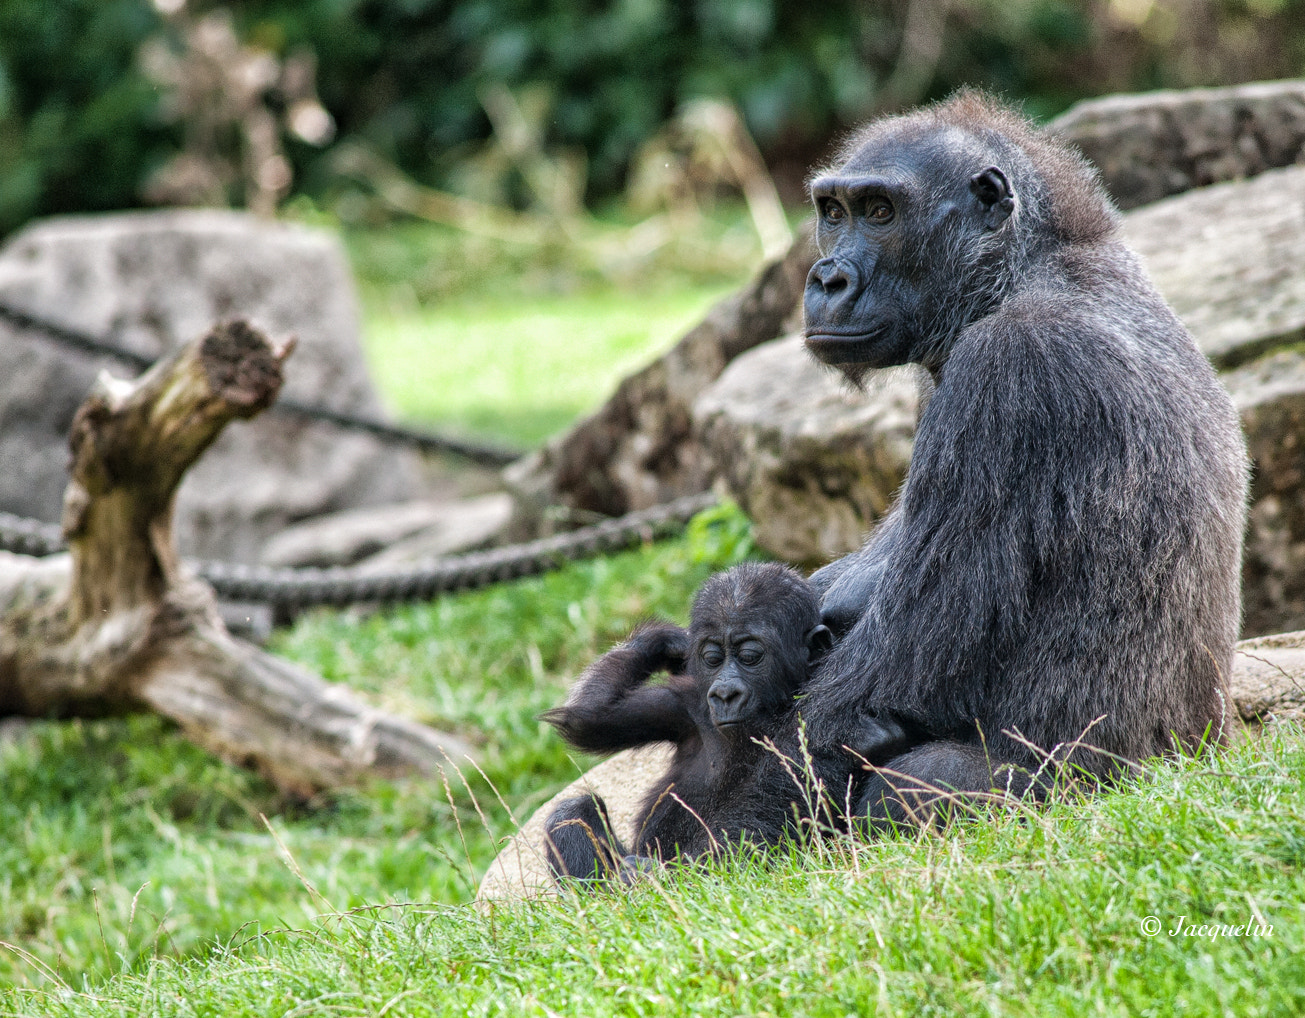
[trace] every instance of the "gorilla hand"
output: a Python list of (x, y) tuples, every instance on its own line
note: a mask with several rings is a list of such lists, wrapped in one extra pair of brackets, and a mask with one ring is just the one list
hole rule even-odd
[(889, 714), (878, 713), (873, 715), (864, 714), (857, 718), (844, 745), (863, 765), (878, 766), (925, 740), (923, 734), (913, 725)]
[[(853, 561), (840, 572), (825, 592), (821, 604), (821, 622), (833, 632), (836, 641), (842, 638), (854, 626), (875, 596), (884, 572), (884, 559), (879, 559), (868, 563)], [(813, 585), (820, 578), (821, 570), (812, 577)], [(841, 564), (835, 563), (825, 569), (831, 569)]]

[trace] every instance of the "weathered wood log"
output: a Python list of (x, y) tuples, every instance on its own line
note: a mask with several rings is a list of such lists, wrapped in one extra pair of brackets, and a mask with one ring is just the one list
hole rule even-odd
[(465, 741), (370, 708), (349, 691), (230, 636), (219, 617), (211, 590), (184, 570), (171, 529), (176, 489), (188, 469), (232, 419), (252, 417), (273, 402), (282, 384), (282, 365), (294, 343), (275, 346), (244, 322), (223, 323), (130, 383), (103, 374), (73, 422), (71, 477), (65, 496), (63, 526), (71, 553), (43, 561), (0, 554), (0, 715), (57, 716), (153, 709), (177, 722), (189, 738), (224, 758), (258, 769), (288, 793), (305, 794), (370, 774), (434, 769), (469, 752)]

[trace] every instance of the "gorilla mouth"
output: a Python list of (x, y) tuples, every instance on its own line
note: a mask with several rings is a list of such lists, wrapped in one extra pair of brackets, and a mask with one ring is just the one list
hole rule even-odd
[(860, 363), (870, 359), (867, 355), (881, 338), (886, 330), (877, 329), (869, 332), (848, 333), (824, 331), (818, 332), (808, 332), (805, 337), (805, 343), (810, 352), (819, 360), (829, 365)]

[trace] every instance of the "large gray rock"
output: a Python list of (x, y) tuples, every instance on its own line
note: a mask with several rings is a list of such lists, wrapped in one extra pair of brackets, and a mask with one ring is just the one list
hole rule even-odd
[(801, 294), (814, 254), (810, 231), (805, 229), (784, 258), (765, 267), (751, 284), (716, 304), (704, 319), (658, 360), (623, 380), (611, 398), (591, 416), (508, 468), (503, 477), (519, 503), (521, 537), (540, 530), (545, 508), (558, 505), (582, 512), (615, 516), (709, 489), (712, 469), (692, 436), (691, 410), (694, 399), (713, 382), (737, 355), (781, 334), (800, 311)]
[(1220, 184), (1179, 195), (1129, 213), (1125, 218), (1125, 238), (1138, 251), (1158, 288), (1190, 329), (1203, 351), (1219, 366), (1233, 366), (1265, 351), (1305, 339), (1305, 166), (1269, 171), (1251, 180)]
[(1240, 412), (1253, 465), (1251, 504), (1243, 567), (1244, 635), (1249, 636), (1305, 628), (1305, 353), (1284, 350), (1222, 375)]
[[(0, 298), (37, 315), (90, 334), (106, 336), (135, 353), (156, 357), (198, 336), (216, 320), (239, 315), (274, 336), (297, 334), (300, 343), (288, 366), (285, 396), (343, 411), (379, 414), (382, 409), (367, 374), (359, 342), (358, 311), (348, 267), (338, 241), (327, 233), (291, 225), (265, 222), (241, 213), (211, 210), (158, 212), (52, 219), (28, 227), (0, 250)], [(189, 474), (178, 496), (178, 537), (184, 553), (253, 562), (265, 539), (289, 523), (326, 512), (414, 497), (419, 488), (417, 459), (367, 436), (272, 413), (228, 429)], [(60, 346), (42, 335), (0, 325), (0, 509), (53, 521), (59, 520), (69, 423), (100, 367), (128, 375), (132, 369)]]
[(817, 364), (805, 351), (800, 334), (764, 344), (738, 357), (693, 406), (695, 430), (726, 487), (755, 522), (756, 541), (765, 549), (784, 560), (812, 568), (860, 547), (868, 531), (887, 509), (907, 472), (915, 427), (923, 372), (905, 368), (873, 373), (862, 392), (852, 388), (834, 372)]
[(1048, 126), (1076, 144), (1099, 168), (1108, 189), (1120, 207), (1128, 210), (1175, 194), (1217, 182), (1251, 177), (1266, 170), (1301, 162), (1305, 147), (1305, 80), (1289, 80), (1236, 86), (1109, 96), (1080, 102)]

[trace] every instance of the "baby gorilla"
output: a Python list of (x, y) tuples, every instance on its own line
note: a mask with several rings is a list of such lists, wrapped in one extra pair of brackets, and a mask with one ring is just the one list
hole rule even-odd
[[(666, 740), (677, 744), (671, 766), (649, 791), (637, 813), (632, 855), (613, 834), (604, 802), (598, 796), (580, 796), (561, 802), (547, 822), (546, 853), (554, 875), (588, 879), (627, 875), (652, 859), (697, 858), (752, 831), (783, 832), (791, 821), (798, 785), (791, 800), (762, 789), (756, 775), (787, 764), (759, 741), (778, 737), (813, 666), (832, 644), (829, 630), (821, 624), (819, 600), (807, 582), (791, 569), (774, 564), (745, 564), (707, 580), (694, 599), (689, 630), (663, 622), (641, 626), (627, 642), (598, 659), (578, 681), (566, 704), (543, 715), (574, 747), (593, 752), (610, 752)], [(661, 670), (670, 673), (664, 683), (647, 682)]]

